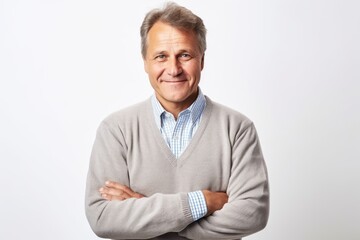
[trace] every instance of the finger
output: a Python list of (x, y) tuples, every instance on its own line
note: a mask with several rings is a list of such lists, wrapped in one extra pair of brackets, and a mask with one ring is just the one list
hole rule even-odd
[(121, 195), (123, 196), (112, 196), (112, 201), (116, 200), (121, 201), (126, 200), (133, 197), (128, 196), (126, 197), (125, 195)]
[(114, 197), (122, 197), (124, 194), (124, 196), (128, 195), (128, 194), (121, 190), (115, 188), (107, 187), (103, 187), (99, 189), (99, 192), (103, 194), (107, 194), (110, 195)]
[(112, 199), (112, 196), (104, 193), (101, 194), (102, 198), (103, 198), (109, 201), (113, 200)]
[(127, 199), (121, 196), (115, 196), (108, 194), (101, 194), (102, 198), (103, 198), (109, 201), (119, 200), (120, 201), (126, 200)]
[(99, 189), (99, 191), (103, 198), (107, 199), (108, 200), (124, 200), (132, 197), (132, 196), (121, 190), (115, 189), (113, 188), (103, 187)]
[(121, 190), (125, 190), (123, 189), (128, 188), (126, 186), (121, 184), (117, 182), (110, 181), (106, 181), (105, 184), (105, 186), (118, 189)]
[(105, 185), (110, 188), (114, 188), (122, 191), (135, 198), (140, 198), (144, 197), (143, 195), (133, 191), (132, 189), (126, 186), (116, 182), (111, 181), (107, 181), (106, 180)]
[(140, 198), (144, 197), (144, 195), (134, 192), (135, 193), (131, 196), (135, 198)]
[(106, 187), (113, 188), (120, 190), (127, 193), (127, 194), (132, 195), (136, 192), (133, 191), (128, 187), (119, 183), (111, 181), (106, 181), (105, 184)]

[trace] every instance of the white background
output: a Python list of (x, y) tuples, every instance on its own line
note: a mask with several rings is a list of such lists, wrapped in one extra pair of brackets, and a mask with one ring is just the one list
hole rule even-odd
[[(239, 110), (254, 121), (260, 137), (269, 172), (271, 188), (271, 212), (267, 229), (248, 238), (255, 240), (360, 239), (360, 145), (360, 46), (360, 1), (339, 0), (203, 1), (177, 1), (203, 18), (208, 30), (208, 47), (201, 85), (203, 92), (214, 100)], [(19, 239), (97, 239), (89, 227), (84, 214), (84, 190), (89, 157), (97, 126), (104, 117), (114, 111), (149, 97), (152, 91), (143, 68), (140, 52), (139, 26), (146, 12), (152, 8), (162, 6), (163, 1), (118, 1), (70, 0), (66, 1), (44, 0), (0, 0), (0, 194), (0, 238), (8, 240)]]

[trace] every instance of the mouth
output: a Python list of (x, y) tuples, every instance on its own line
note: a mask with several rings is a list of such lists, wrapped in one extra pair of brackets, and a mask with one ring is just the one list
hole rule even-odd
[(163, 81), (164, 83), (173, 84), (178, 84), (183, 83), (186, 81), (184, 80), (182, 81)]
[(171, 80), (161, 80), (161, 82), (172, 84), (181, 83), (188, 81), (185, 79), (175, 79)]

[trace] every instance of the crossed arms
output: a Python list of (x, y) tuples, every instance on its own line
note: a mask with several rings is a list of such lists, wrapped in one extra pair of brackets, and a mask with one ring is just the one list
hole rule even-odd
[[(234, 145), (232, 153), (234, 157), (226, 192), (219, 192), (203, 189), (208, 211), (207, 216), (195, 222), (192, 217), (186, 192), (168, 193), (166, 191), (149, 194), (133, 191), (129, 175), (126, 158), (127, 154), (125, 144), (111, 128), (105, 124), (99, 128), (98, 135), (95, 142), (88, 175), (86, 195), (86, 214), (91, 227), (98, 236), (106, 238), (121, 239), (151, 239), (169, 233), (176, 233), (182, 237), (190, 239), (237, 239), (263, 229), (267, 223), (268, 213), (268, 194), (267, 175), (255, 129), (251, 126), (239, 136)], [(157, 187), (150, 184), (149, 187)]]
[[(121, 201), (131, 198), (139, 199), (146, 196), (141, 194), (134, 191), (128, 187), (119, 183), (110, 181), (106, 181), (104, 186), (99, 189), (101, 196), (108, 201), (112, 201), (116, 200)], [(223, 192), (214, 192), (207, 190), (202, 190), (206, 201), (207, 211), (206, 217), (210, 215), (214, 212), (221, 209), (228, 200), (227, 194)]]

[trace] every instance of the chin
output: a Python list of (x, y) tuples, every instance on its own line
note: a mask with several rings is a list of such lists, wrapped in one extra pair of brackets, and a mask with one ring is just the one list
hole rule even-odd
[(168, 98), (169, 103), (170, 102), (177, 103), (181, 103), (185, 101), (186, 101), (187, 98), (181, 97), (172, 97)]

